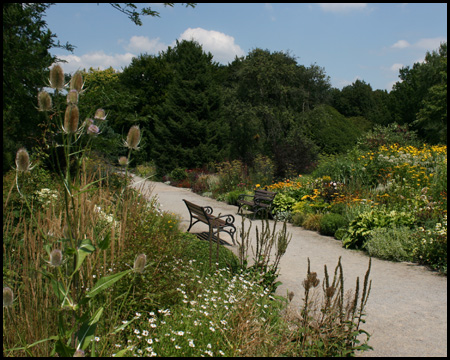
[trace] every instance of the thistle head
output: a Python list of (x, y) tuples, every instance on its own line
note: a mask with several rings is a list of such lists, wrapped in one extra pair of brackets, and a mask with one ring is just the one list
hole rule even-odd
[(50, 111), (52, 108), (52, 100), (50, 96), (46, 91), (43, 90), (38, 93), (38, 110), (41, 111)]
[(22, 172), (26, 172), (32, 169), (30, 162), (29, 154), (28, 153), (25, 148), (20, 148), (17, 152), (15, 162), (17, 171)]
[(50, 254), (50, 265), (54, 267), (57, 267), (61, 265), (62, 263), (63, 258), (62, 251), (58, 249), (54, 249)]
[(141, 136), (139, 126), (135, 125), (130, 128), (130, 129), (127, 136), (127, 140), (125, 142), (125, 147), (129, 147), (127, 148), (132, 149), (138, 150), (138, 146), (140, 142), (141, 138)]
[(118, 161), (119, 163), (119, 165), (124, 166), (126, 166), (128, 163), (128, 158), (125, 156), (121, 156)]
[(13, 291), (8, 287), (4, 287), (3, 290), (3, 307), (9, 307), (12, 305), (14, 298)]
[(58, 90), (62, 90), (64, 87), (64, 73), (62, 67), (58, 64), (56, 64), (51, 68), (50, 73), (50, 86), (55, 89)]
[(95, 114), (94, 118), (98, 120), (105, 120), (106, 118), (106, 114), (104, 109), (97, 109)]
[(73, 104), (69, 104), (66, 109), (64, 121), (64, 125), (63, 130), (66, 133), (74, 133), (76, 132), (78, 128), (79, 116), (79, 110), (77, 106)]
[(67, 95), (67, 103), (70, 104), (78, 104), (78, 91), (74, 89), (73, 89), (69, 91)]
[(76, 71), (73, 75), (70, 81), (70, 87), (71, 91), (73, 89), (77, 91), (80, 94), (84, 85), (82, 74), (80, 71)]
[(134, 267), (133, 268), (134, 272), (141, 273), (143, 272), (146, 264), (146, 256), (145, 254), (141, 254), (139, 255), (138, 255), (134, 263)]
[(100, 131), (98, 127), (99, 126), (97, 126), (93, 124), (92, 124), (88, 126), (87, 130), (87, 134), (92, 136), (96, 136), (97, 135), (101, 132)]

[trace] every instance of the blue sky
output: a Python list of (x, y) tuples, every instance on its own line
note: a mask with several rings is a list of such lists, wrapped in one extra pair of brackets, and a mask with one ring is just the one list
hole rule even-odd
[[(391, 90), (392, 85), (398, 80), (398, 69), (423, 60), (426, 52), (438, 49), (441, 42), (447, 41), (447, 3), (423, 4), (412, 3), (392, 4), (355, 3), (345, 4), (291, 3), (230, 3), (198, 3), (194, 9), (177, 3), (174, 7), (165, 7), (161, 4), (145, 4), (160, 13), (160, 17), (142, 17), (143, 26), (137, 26), (124, 14), (103, 3), (58, 3), (48, 9), (44, 18), (50, 29), (62, 43), (68, 42), (77, 47), (72, 54), (59, 48), (50, 51), (69, 62), (62, 67), (68, 72), (90, 67), (104, 69), (110, 67), (120, 70), (130, 64), (132, 58), (142, 53), (156, 54), (174, 45), (176, 40), (192, 38), (202, 44), (204, 50), (213, 53), (215, 61), (226, 64), (238, 56), (244, 56), (256, 48), (287, 52), (296, 57), (298, 63), (307, 66), (314, 64), (324, 68), (333, 87), (341, 88), (359, 79), (369, 83), (373, 89)], [(137, 4), (140, 9), (144, 4)]]

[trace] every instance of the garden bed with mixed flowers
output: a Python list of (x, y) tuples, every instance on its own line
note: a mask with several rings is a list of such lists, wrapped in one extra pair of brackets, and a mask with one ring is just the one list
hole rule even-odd
[(176, 169), (177, 180), (171, 185), (189, 187), (198, 193), (235, 205), (239, 194), (245, 193), (250, 194), (259, 187), (278, 193), (274, 201), (274, 213), (279, 220), (286, 220), (298, 226), (317, 231), (324, 235), (332, 236), (341, 241), (346, 248), (362, 249), (372, 256), (395, 261), (407, 261), (420, 263), (446, 274), (447, 270), (447, 149), (446, 145), (432, 146), (428, 145), (416, 146), (393, 143), (366, 150), (356, 147), (344, 155), (331, 155), (322, 157), (315, 171), (308, 175), (299, 175), (276, 182), (272, 181), (274, 166), (268, 158), (262, 157), (257, 158), (253, 167), (249, 168), (238, 160), (218, 164), (215, 171)]

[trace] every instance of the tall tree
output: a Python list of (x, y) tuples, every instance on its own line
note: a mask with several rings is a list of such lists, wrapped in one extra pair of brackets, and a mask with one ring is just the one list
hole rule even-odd
[(447, 109), (447, 85), (447, 43), (442, 43), (438, 51), (427, 52), (423, 63), (415, 63), (411, 68), (408, 66), (400, 69), (399, 80), (394, 86), (390, 95), (392, 98), (392, 110), (394, 114), (394, 120), (400, 124), (407, 124), (412, 125), (412, 128), (418, 130), (419, 136), (428, 141), (433, 143), (442, 142), (446, 143)]
[(228, 129), (222, 118), (221, 99), (220, 89), (215, 79), (218, 65), (212, 62), (212, 55), (204, 53), (201, 46), (196, 41), (177, 41), (175, 48), (170, 48), (160, 56), (168, 63), (174, 77), (167, 89), (167, 95), (152, 120), (152, 149), (151, 156), (155, 159), (160, 170), (167, 171), (176, 167), (198, 167), (209, 162), (222, 159), (227, 154)]
[(3, 172), (9, 169), (13, 163), (15, 153), (20, 146), (25, 146), (29, 149), (35, 145), (40, 133), (38, 125), (42, 119), (36, 110), (38, 92), (48, 81), (48, 67), (58, 59), (49, 53), (49, 49), (57, 47), (72, 51), (74, 47), (69, 44), (61, 45), (59, 41), (55, 40), (56, 36), (47, 28), (47, 24), (42, 18), (45, 12), (52, 4), (30, 3), (3, 3), (3, 127)]

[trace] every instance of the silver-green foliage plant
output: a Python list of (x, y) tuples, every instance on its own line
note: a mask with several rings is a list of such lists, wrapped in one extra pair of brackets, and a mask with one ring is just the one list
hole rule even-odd
[[(49, 114), (49, 121), (55, 118), (59, 120), (58, 126), (62, 136), (62, 143), (56, 146), (64, 150), (65, 167), (57, 164), (60, 179), (63, 185), (64, 195), (62, 199), (65, 211), (65, 226), (64, 237), (56, 243), (50, 240), (50, 236), (41, 229), (26, 196), (21, 191), (21, 178), (36, 166), (31, 164), (28, 152), (23, 147), (16, 153), (16, 188), (30, 212), (32, 220), (40, 232), (44, 241), (44, 247), (49, 259), (39, 272), (47, 279), (59, 305), (55, 310), (54, 320), (58, 325), (58, 334), (29, 344), (22, 342), (22, 346), (5, 350), (10, 351), (24, 350), (30, 355), (30, 348), (47, 341), (55, 341), (51, 355), (68, 356), (83, 356), (89, 347), (91, 355), (95, 356), (95, 342), (92, 342), (96, 332), (96, 328), (106, 308), (107, 304), (99, 305), (93, 300), (100, 294), (107, 290), (124, 277), (131, 276), (130, 287), (120, 301), (122, 309), (135, 279), (146, 269), (146, 254), (137, 255), (133, 268), (117, 273), (99, 278), (95, 284), (88, 290), (81, 289), (82, 271), (86, 258), (93, 257), (94, 265), (99, 258), (99, 253), (107, 251), (110, 246), (110, 233), (102, 239), (88, 239), (79, 232), (81, 215), (77, 206), (83, 199), (82, 195), (94, 189), (92, 182), (81, 187), (80, 175), (79, 171), (92, 142), (101, 133), (100, 129), (106, 118), (104, 109), (97, 109), (94, 120), (88, 119), (80, 125), (78, 103), (79, 98), (83, 93), (83, 80), (80, 72), (76, 72), (71, 78), (65, 111), (60, 108), (64, 105), (57, 101), (55, 105), (49, 93), (42, 91), (38, 94), (38, 110)], [(138, 126), (132, 126), (124, 143), (129, 155), (119, 159), (120, 165), (124, 166), (126, 175), (132, 151), (138, 150), (141, 134)], [(66, 88), (68, 84), (64, 84), (64, 74), (60, 65), (55, 64), (50, 71), (49, 85), (55, 90), (55, 99), (58, 100), (60, 92)], [(4, 304), (8, 307), (13, 306), (13, 294), (8, 287), (4, 287)], [(128, 324), (110, 330), (110, 334), (114, 334)], [(127, 185), (123, 185), (122, 196)], [(89, 140), (82, 142), (83, 137)]]

